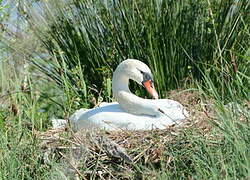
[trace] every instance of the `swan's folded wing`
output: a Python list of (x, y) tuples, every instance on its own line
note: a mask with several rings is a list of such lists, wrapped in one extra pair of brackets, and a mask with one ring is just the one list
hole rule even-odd
[(174, 121), (177, 121), (187, 119), (185, 118), (189, 117), (189, 113), (188, 112), (183, 105), (176, 101), (168, 99), (160, 99), (155, 102), (155, 104), (161, 109), (159, 110), (163, 111), (166, 116)]

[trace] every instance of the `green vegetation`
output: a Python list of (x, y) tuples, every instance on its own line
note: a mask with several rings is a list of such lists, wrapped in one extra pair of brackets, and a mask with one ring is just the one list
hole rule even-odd
[[(19, 15), (22, 16), (22, 33), (13, 34), (13, 29), (7, 27), (10, 16), (6, 15), (7, 10), (13, 6), (1, 5), (0, 1), (0, 164), (0, 179), (57, 179), (61, 178), (100, 179), (214, 179), (248, 179), (250, 175), (250, 118), (249, 108), (250, 90), (250, 63), (249, 0), (236, 1), (232, 0), (214, 0), (162, 1), (158, 0), (118, 1), (72, 1), (35, 2), (19, 1), (18, 8)], [(189, 109), (191, 116), (182, 127), (171, 127), (163, 131), (141, 132), (97, 132), (98, 136), (109, 138), (127, 150), (127, 154), (133, 159), (134, 163), (111, 157), (100, 148), (98, 149), (86, 132), (74, 133), (69, 129), (56, 132), (51, 131), (51, 118), (67, 118), (77, 109), (82, 107), (89, 108), (101, 101), (112, 101), (111, 88), (112, 71), (125, 58), (134, 58), (142, 60), (152, 68), (158, 90), (162, 98), (172, 98), (178, 100)], [(73, 164), (75, 149), (87, 148), (90, 152), (75, 159), (81, 163)], [(145, 91), (131, 81), (131, 89), (138, 95), (146, 97)], [(181, 87), (178, 93), (169, 91)], [(2, 11), (6, 16), (1, 16)], [(32, 43), (28, 44), (24, 39)]]
[[(116, 2), (108, 1), (106, 3), (101, 1), (74, 1), (69, 4), (60, 2), (48, 5), (45, 11), (43, 18), (48, 27), (47, 32), (37, 26), (39, 32), (39, 36), (48, 52), (57, 59), (57, 63), (52, 65), (50, 60), (44, 58), (39, 64), (43, 71), (61, 83), (60, 78), (64, 71), (64, 76), (72, 87), (76, 86), (81, 88), (76, 89), (77, 96), (82, 95), (81, 100), (86, 96), (86, 91), (83, 85), (79, 85), (79, 80), (83, 80), (89, 85), (94, 85), (98, 92), (105, 86), (106, 79), (110, 77), (112, 70), (123, 60), (129, 58), (136, 58), (144, 61), (152, 68), (156, 81), (156, 86), (162, 96), (166, 90), (184, 86), (184, 82), (190, 79), (201, 80), (206, 70), (216, 86), (221, 86), (219, 90), (222, 97), (228, 93), (227, 89), (235, 75), (236, 71), (245, 72), (247, 62), (245, 58), (240, 56), (244, 56), (249, 45), (249, 32), (248, 27), (249, 21), (248, 14), (244, 11), (249, 5), (249, 1), (244, 0), (238, 3), (232, 3), (235, 1), (184, 1), (180, 2), (172, 1), (162, 1), (148, 0), (147, 2), (143, 1), (120, 1)], [(47, 64), (51, 65), (49, 70)], [(237, 63), (235, 58), (237, 55)], [(34, 63), (38, 63), (36, 59)]]

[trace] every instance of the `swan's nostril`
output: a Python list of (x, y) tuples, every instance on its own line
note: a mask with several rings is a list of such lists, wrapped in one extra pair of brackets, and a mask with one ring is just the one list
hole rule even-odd
[(153, 99), (157, 99), (156, 100), (160, 97), (159, 96), (157, 92), (154, 88), (150, 88), (152, 89), (150, 94), (152, 95)]
[(157, 100), (158, 98), (158, 94), (155, 94), (153, 97), (153, 99)]

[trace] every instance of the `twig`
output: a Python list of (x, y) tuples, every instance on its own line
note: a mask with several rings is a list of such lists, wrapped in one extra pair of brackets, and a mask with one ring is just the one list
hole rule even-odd
[(76, 172), (78, 175), (82, 177), (82, 179), (87, 180), (80, 172), (77, 168), (77, 167), (74, 166), (70, 161), (63, 153), (59, 152), (60, 155), (67, 160), (72, 167)]
[(134, 158), (133, 160), (134, 164), (138, 162), (136, 161), (138, 161), (141, 156), (142, 158), (142, 156), (146, 151), (150, 149), (151, 146), (149, 146), (149, 147), (145, 149), (145, 150), (140, 153), (135, 157)]
[(118, 179), (114, 176), (113, 175), (106, 167), (105, 167), (101, 164), (100, 165), (105, 171), (111, 175), (113, 179)]

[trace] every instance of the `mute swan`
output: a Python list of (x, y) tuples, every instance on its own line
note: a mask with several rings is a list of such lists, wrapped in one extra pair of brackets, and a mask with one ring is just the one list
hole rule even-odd
[[(108, 103), (102, 103), (99, 107), (92, 109), (81, 109), (75, 112), (69, 119), (74, 130), (98, 128), (109, 130), (117, 130), (121, 129), (134, 130), (142, 130), (163, 129), (170, 125), (184, 120), (188, 115), (188, 113), (180, 103), (172, 100), (164, 99), (158, 99), (158, 95), (153, 85), (153, 76), (148, 66), (139, 60), (131, 59), (127, 59), (120, 63), (114, 72), (112, 80), (112, 89), (114, 98), (118, 102)], [(131, 93), (129, 89), (129, 79), (131, 79), (142, 85), (151, 94), (154, 99), (143, 99)], [(60, 122), (60, 120), (53, 120), (53, 126), (56, 127), (65, 122)]]

